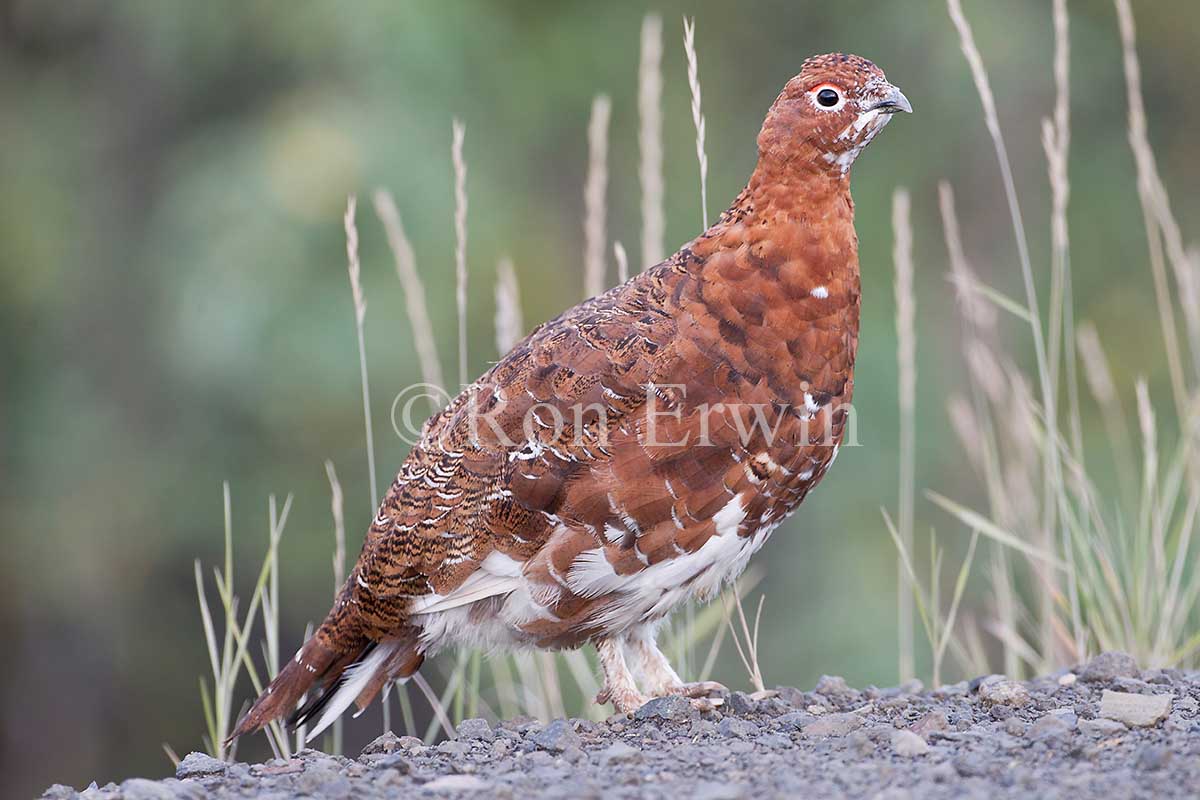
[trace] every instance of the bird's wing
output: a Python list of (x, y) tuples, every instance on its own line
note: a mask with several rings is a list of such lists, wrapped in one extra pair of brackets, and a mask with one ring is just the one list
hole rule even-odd
[[(410, 614), (443, 609), (509, 589), (518, 573), (539, 572), (546, 583), (561, 585), (560, 604), (586, 600), (591, 592), (569, 576), (577, 558), (599, 547), (619, 575), (698, 548), (714, 533), (714, 516), (755, 477), (744, 465), (750, 453), (728, 416), (703, 422), (696, 407), (740, 390), (728, 364), (704, 353), (678, 331), (682, 315), (672, 292), (687, 274), (668, 263), (541, 326), (429, 422), (384, 499), (347, 586), (365, 617), (366, 628), (384, 634)], [(647, 415), (648, 402), (655, 404), (656, 415)], [(709, 446), (695, 446), (702, 433)]]
[(605, 441), (644, 403), (644, 384), (652, 381), (676, 332), (673, 319), (662, 311), (662, 280), (646, 276), (591, 300), (540, 326), (483, 376), (427, 422), (421, 436), (393, 482), (370, 529), (353, 580), (359, 587), (378, 597), (443, 595), (461, 585), (494, 550), (524, 562), (540, 550), (552, 530), (565, 518), (572, 523), (593, 516), (580, 492), (599, 465), (613, 456)]

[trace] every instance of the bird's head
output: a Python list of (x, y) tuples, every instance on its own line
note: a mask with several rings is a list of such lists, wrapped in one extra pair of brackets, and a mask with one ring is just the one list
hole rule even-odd
[(770, 109), (758, 138), (760, 157), (844, 177), (856, 158), (896, 112), (912, 112), (911, 104), (899, 89), (887, 81), (883, 71), (870, 61), (859, 56), (835, 53), (811, 57), (803, 63), (800, 74), (790, 80)]

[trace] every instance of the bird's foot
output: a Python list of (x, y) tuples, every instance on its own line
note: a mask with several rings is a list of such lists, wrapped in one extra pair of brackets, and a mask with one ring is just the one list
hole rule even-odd
[(709, 712), (724, 704), (724, 696), (730, 691), (723, 685), (714, 681), (696, 681), (698, 682), (679, 683), (668, 688), (666, 694), (677, 694), (690, 699), (693, 707), (702, 712)]
[(605, 687), (596, 695), (595, 702), (601, 705), (611, 702), (618, 714), (631, 714), (635, 712), (651, 698), (631, 688), (612, 689)]
[(721, 697), (697, 697), (695, 698), (689, 698), (689, 701), (696, 710), (702, 713), (709, 713), (724, 705), (724, 699)]
[(677, 688), (672, 688), (672, 693), (676, 693), (691, 698), (696, 698), (729, 693), (729, 689), (717, 681), (696, 681), (698, 682), (681, 683)]

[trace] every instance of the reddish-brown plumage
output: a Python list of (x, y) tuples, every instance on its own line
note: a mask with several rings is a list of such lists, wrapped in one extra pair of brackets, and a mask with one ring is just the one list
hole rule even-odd
[[(714, 225), (662, 264), (542, 325), (428, 423), (382, 503), (359, 558), (326, 621), (236, 727), (237, 736), (293, 711), (302, 695), (319, 681), (327, 691), (302, 717), (329, 701), (331, 717), (352, 701), (363, 707), (389, 680), (402, 679), (419, 667), (424, 654), (446, 645), (573, 647), (592, 640), (600, 649), (607, 698), (626, 711), (650, 695), (686, 690), (653, 643), (653, 629), (676, 604), (691, 597), (706, 599), (741, 571), (749, 557), (823, 476), (835, 457), (846, 425), (859, 327), (860, 285), (848, 167), (895, 110), (910, 110), (904, 97), (866, 59), (836, 54), (809, 59), (775, 101), (758, 136), (759, 162), (745, 189)], [(639, 690), (624, 663), (627, 651), (643, 681)]]

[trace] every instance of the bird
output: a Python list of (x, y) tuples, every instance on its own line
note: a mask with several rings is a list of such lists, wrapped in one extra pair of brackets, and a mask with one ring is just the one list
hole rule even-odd
[(596, 701), (630, 714), (652, 698), (679, 693), (702, 707), (719, 684), (683, 682), (655, 642), (656, 632), (675, 607), (716, 597), (824, 476), (836, 457), (850, 417), (862, 295), (849, 175), (856, 158), (897, 112), (912, 112), (910, 102), (873, 62), (859, 56), (835, 53), (807, 58), (770, 107), (757, 138), (758, 161), (745, 187), (712, 225), (660, 264), (538, 326), (426, 423), (378, 509), (355, 565), (324, 621), (237, 722), (231, 740), (284, 717), (315, 735), (353, 705), (361, 713), (383, 689), (412, 677), (425, 659), (448, 647), (563, 649), (594, 645), (604, 680)]

